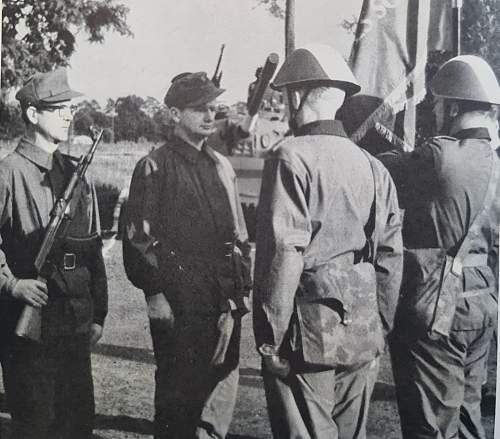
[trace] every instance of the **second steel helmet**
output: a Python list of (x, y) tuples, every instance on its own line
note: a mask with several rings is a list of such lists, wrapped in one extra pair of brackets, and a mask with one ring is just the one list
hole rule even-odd
[(431, 81), (430, 87), (433, 94), (438, 97), (453, 99), (476, 101), (500, 105), (500, 87), (494, 72), (487, 62), (481, 58), (473, 55), (463, 55), (452, 58), (442, 65)]
[(327, 45), (318, 43), (305, 46), (294, 51), (287, 57), (277, 74), (272, 85), (275, 90), (283, 87), (320, 86), (330, 86), (342, 89), (350, 96), (360, 91), (361, 88), (346, 62), (340, 54), (333, 48)]

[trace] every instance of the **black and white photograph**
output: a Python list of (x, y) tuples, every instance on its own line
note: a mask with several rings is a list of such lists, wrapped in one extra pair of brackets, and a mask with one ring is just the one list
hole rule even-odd
[(0, 439), (500, 439), (497, 390), (500, 199), (500, 0), (2, 0), (0, 135)]

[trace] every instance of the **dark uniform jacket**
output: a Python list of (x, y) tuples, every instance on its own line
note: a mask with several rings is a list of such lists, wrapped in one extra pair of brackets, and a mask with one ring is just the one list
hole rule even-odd
[(234, 244), (247, 252), (247, 232), (239, 200), (234, 171), (226, 158), (205, 144), (200, 151), (174, 135), (169, 142), (140, 160), (136, 166), (132, 179), (127, 207), (126, 233), (123, 242), (125, 268), (130, 281), (147, 295), (164, 293), (179, 312), (217, 314), (228, 310), (230, 306), (229, 298), (238, 308), (243, 307), (243, 288), (236, 288), (234, 267), (231, 254)]
[[(455, 255), (475, 216), (483, 206), (491, 172), (492, 166), (500, 166), (495, 151), (491, 149), (489, 133), (486, 128), (479, 127), (460, 131), (453, 137), (439, 137), (431, 139), (411, 153), (405, 153), (394, 151), (379, 156), (390, 172), (397, 186), (400, 204), (405, 211), (403, 232), (404, 244), (408, 250), (442, 248), (451, 256)], [(459, 299), (456, 316), (453, 324), (455, 329), (476, 329), (493, 324), (498, 294), (498, 227), (500, 215), (500, 187), (498, 187), (494, 203), (479, 228), (480, 232), (473, 239), (468, 255), (475, 255), (475, 263), (463, 268), (462, 292), (478, 290), (486, 291), (490, 290), (490, 294)]]
[[(304, 357), (309, 356), (314, 363), (356, 362), (359, 347), (366, 350), (373, 359), (383, 347), (385, 333), (390, 330), (399, 292), (402, 268), (401, 226), (396, 191), (389, 174), (377, 160), (365, 153), (348, 139), (339, 121), (324, 120), (304, 125), (295, 138), (286, 138), (266, 159), (258, 209), (254, 298), (254, 328), (257, 345), (270, 344), (279, 347), (297, 331), (297, 340), (291, 340), (293, 350), (301, 350)], [(370, 245), (365, 231), (373, 207), (376, 214), (376, 222)], [(353, 341), (354, 354), (340, 355), (339, 339)], [(363, 325), (363, 318), (367, 324), (357, 335), (353, 325)]]
[[(52, 156), (26, 139), (22, 139), (15, 151), (0, 162), (0, 324), (3, 335), (12, 333), (24, 303), (12, 299), (11, 293), (17, 279), (37, 277), (34, 261), (41, 244), (51, 211), (57, 198), (61, 195), (74, 167), (74, 163), (70, 158), (56, 151)], [(65, 237), (50, 258), (55, 268), (48, 279), (49, 300), (42, 313), (42, 337), (49, 335), (64, 335), (87, 332), (92, 322), (102, 325), (107, 313), (107, 282), (101, 247), (97, 202), (94, 187), (87, 184), (81, 186), (79, 198), (71, 206), (70, 214), (73, 218)]]

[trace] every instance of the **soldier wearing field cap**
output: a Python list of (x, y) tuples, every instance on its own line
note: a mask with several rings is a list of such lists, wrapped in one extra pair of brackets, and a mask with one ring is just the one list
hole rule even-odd
[(223, 93), (203, 72), (180, 74), (173, 81), (165, 97), (165, 103), (169, 108), (174, 128), (166, 144), (139, 161), (133, 174), (127, 208), (126, 228), (123, 243), (124, 263), (128, 278), (145, 293), (156, 362), (155, 417), (155, 438), (224, 438), (229, 428), (237, 394), (241, 317), (247, 312), (246, 297), (250, 288), (249, 267), (249, 247), (234, 172), (228, 160), (209, 146), (206, 139), (214, 132), (216, 98)]
[(405, 212), (403, 235), (405, 250), (405, 274), (391, 349), (403, 438), (485, 438), (481, 419), (481, 385), (485, 376), (488, 350), (497, 323), (498, 277), (498, 229), (500, 214), (500, 187), (498, 176), (500, 164), (495, 150), (500, 144), (498, 136), (498, 106), (500, 102), (500, 88), (491, 67), (481, 58), (471, 55), (463, 55), (451, 59), (442, 66), (431, 80), (430, 87), (436, 99), (435, 113), (438, 129), (445, 135), (431, 139), (411, 153), (395, 151), (381, 155), (381, 159), (391, 172), (397, 187), (400, 203)]
[(335, 117), (345, 98), (358, 92), (360, 88), (343, 58), (330, 46), (312, 44), (294, 51), (285, 61), (274, 80), (274, 87), (284, 90), (288, 99), (292, 136), (275, 146), (266, 159), (257, 216), (257, 225), (254, 300), (254, 329), (257, 347), (262, 359), (264, 383), (274, 438), (365, 438), (368, 407), (378, 370), (378, 360), (384, 349), (386, 336), (391, 328), (399, 291), (402, 268), (401, 226), (395, 186), (383, 165), (348, 139), (341, 123)]
[[(12, 439), (92, 438), (94, 412), (94, 399), (90, 360), (90, 347), (101, 337), (107, 309), (107, 281), (101, 250), (99, 219), (94, 188), (87, 181), (79, 186), (80, 195), (70, 207), (69, 215), (73, 218), (66, 233), (50, 256), (54, 268), (45, 281), (38, 280), (34, 264), (55, 200), (59, 198), (75, 168), (75, 159), (57, 151), (59, 143), (67, 140), (69, 128), (73, 117), (70, 100), (82, 94), (70, 89), (65, 69), (58, 69), (51, 72), (34, 74), (17, 93), (26, 127), (26, 133), (14, 151), (0, 161), (0, 327), (1, 359), (8, 407), (12, 416)], [(15, 326), (25, 304), (42, 308), (42, 334), (40, 343), (15, 336)]]

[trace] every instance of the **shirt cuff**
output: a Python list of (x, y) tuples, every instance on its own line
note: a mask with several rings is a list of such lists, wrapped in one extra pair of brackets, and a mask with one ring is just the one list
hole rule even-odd
[(94, 314), (93, 323), (94, 323), (99, 325), (103, 327), (104, 326), (104, 322), (106, 317), (106, 313), (96, 313)]

